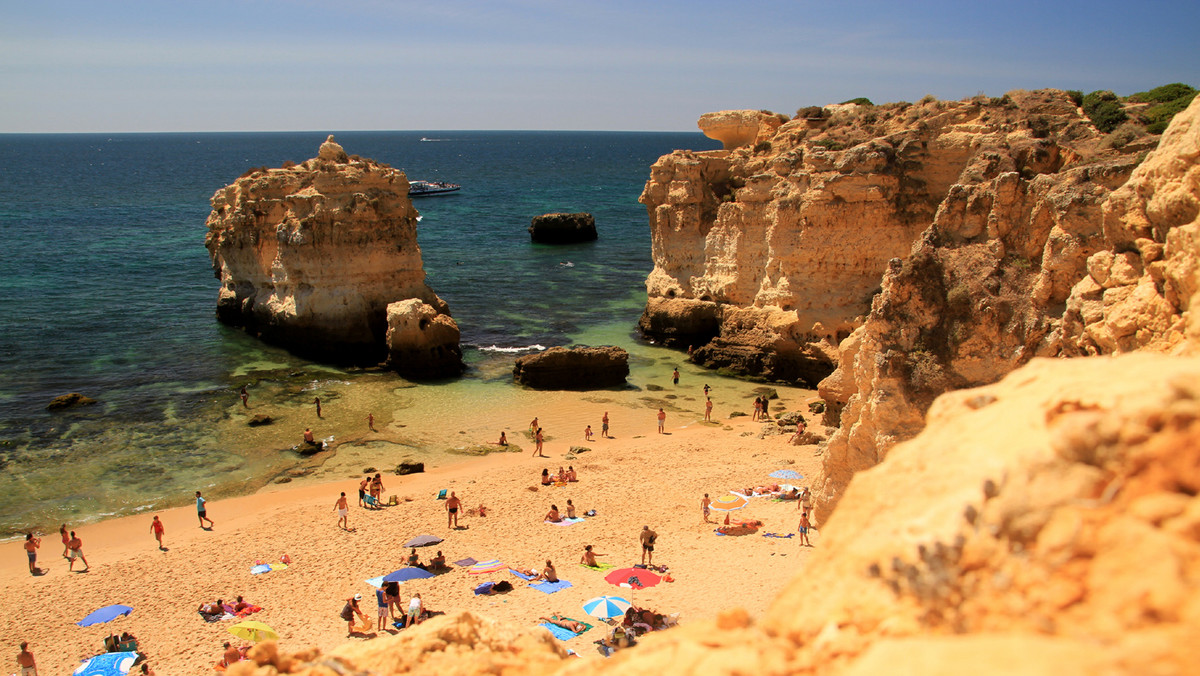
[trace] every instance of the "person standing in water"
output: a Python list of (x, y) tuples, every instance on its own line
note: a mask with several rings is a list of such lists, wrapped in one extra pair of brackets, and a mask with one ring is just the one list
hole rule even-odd
[(314, 402), (316, 409), (316, 413), (318, 418), (322, 418), (322, 413), (321, 402), (319, 397), (315, 397)]
[(248, 395), (247, 386), (243, 385), (240, 391), (240, 398), (243, 404), (244, 408), (248, 408)]

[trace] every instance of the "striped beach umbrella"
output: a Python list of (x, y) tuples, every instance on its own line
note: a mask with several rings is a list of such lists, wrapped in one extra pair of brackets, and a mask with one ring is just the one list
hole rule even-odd
[(602, 596), (591, 599), (583, 604), (583, 610), (590, 615), (605, 619), (623, 615), (631, 606), (630, 602), (624, 598), (611, 596)]
[(479, 562), (471, 566), (468, 570), (468, 574), (482, 574), (494, 572), (507, 568), (505, 564), (501, 563), (497, 558)]
[(748, 504), (748, 500), (744, 497), (730, 494), (718, 498), (710, 502), (710, 509), (718, 511), (731, 511), (743, 508)]

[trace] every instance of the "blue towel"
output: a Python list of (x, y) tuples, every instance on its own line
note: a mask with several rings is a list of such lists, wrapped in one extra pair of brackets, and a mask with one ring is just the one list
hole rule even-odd
[(789, 533), (785, 535), (780, 534), (776, 533), (764, 533), (762, 537), (779, 538), (785, 539), (793, 537), (796, 533)]
[(533, 580), (536, 576), (523, 573), (513, 569), (509, 569), (509, 572), (518, 577), (524, 580), (528, 581)]
[(495, 584), (496, 583), (488, 581), (490, 582), (485, 582), (476, 587), (474, 590), (475, 595), (482, 595), (486, 594), (491, 591)]
[(550, 631), (555, 638), (563, 641), (567, 641), (576, 638), (578, 635), (565, 628), (549, 623), (541, 623), (540, 626), (544, 627)]
[(529, 585), (530, 588), (533, 588), (548, 594), (551, 594), (560, 590), (572, 587), (573, 585), (568, 581), (560, 580), (557, 582), (542, 582)]

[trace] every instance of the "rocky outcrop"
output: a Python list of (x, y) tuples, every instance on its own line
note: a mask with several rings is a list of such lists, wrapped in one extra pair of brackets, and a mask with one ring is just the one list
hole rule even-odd
[(1036, 360), (994, 385), (941, 396), (930, 409), (928, 427), (917, 437), (896, 447), (883, 463), (856, 476), (837, 511), (823, 529), (811, 560), (758, 621), (734, 607), (712, 619), (644, 636), (636, 646), (605, 660), (568, 658), (543, 631), (495, 624), (465, 613), (436, 618), (395, 636), (348, 644), (325, 657), (311, 651), (281, 656), (271, 642), (251, 649), (252, 662), (231, 666), (230, 674), (371, 674), (521, 673), (572, 676), (623, 674), (917, 674), (1184, 674), (1195, 673), (1194, 638), (1200, 629), (1200, 598), (1194, 592), (1200, 564), (1200, 359), (1141, 354), (1068, 360)]
[(534, 243), (555, 244), (567, 244), (594, 241), (598, 239), (594, 218), (591, 213), (550, 213), (534, 217), (528, 230)]
[(415, 230), (417, 214), (407, 197), (408, 183), (405, 174), (382, 163), (350, 156), (331, 138), (319, 148), (318, 157), (279, 169), (254, 169), (213, 195), (206, 242), (220, 286), (217, 307), (218, 319), (303, 356), (329, 362), (375, 364), (386, 356), (387, 305), (408, 298), (417, 298), (446, 315), (448, 308), (426, 284)]
[[(837, 346), (865, 319), (890, 259), (906, 257), (940, 211), (961, 222), (960, 240), (996, 239), (1009, 234), (1007, 224), (990, 220), (1016, 215), (1047, 231), (1056, 225), (1067, 234), (1063, 247), (1077, 246), (1070, 229), (1080, 218), (1066, 212), (1067, 224), (1049, 223), (1056, 213), (1036, 208), (1039, 198), (1054, 199), (1055, 185), (1083, 181), (1071, 194), (1116, 187), (1127, 175), (1130, 162), (1084, 169), (1096, 157), (1134, 156), (1139, 146), (1131, 145), (1119, 152), (1100, 149), (1100, 136), (1063, 92), (1012, 92), (1005, 100), (933, 101), (872, 107), (852, 105), (829, 107), (818, 117), (759, 127), (754, 146), (698, 153), (682, 150), (657, 160), (641, 197), (649, 212), (654, 268), (647, 280), (648, 304), (639, 327), (647, 338), (680, 347), (695, 345), (694, 358), (699, 363), (814, 386), (837, 365)], [(1069, 290), (1071, 269), (1048, 269), (1039, 292), (1063, 300)], [(999, 255), (1034, 256), (1046, 242), (1018, 246)], [(1072, 249), (1061, 256), (1076, 267), (1100, 244), (1096, 241), (1078, 257)]]
[(765, 111), (743, 110), (732, 110), (704, 114), (699, 119), (698, 126), (705, 136), (722, 142), (724, 149), (732, 149), (752, 144), (761, 138), (769, 138), (784, 120), (777, 115)]
[(447, 314), (440, 313), (437, 309), (418, 299), (408, 299), (387, 305), (387, 326), (386, 340), (388, 355), (384, 365), (410, 378), (431, 379), (459, 376), (464, 369), (460, 344), (460, 332), (454, 320)]
[[(878, 464), (894, 444), (921, 431), (930, 401), (945, 391), (994, 382), (1035, 356), (1067, 356), (1136, 347), (1183, 348), (1184, 322), (1200, 251), (1194, 236), (1197, 198), (1196, 133), (1179, 133), (1200, 116), (1196, 107), (1179, 116), (1159, 148), (1134, 172), (1137, 158), (1126, 151), (1080, 148), (1073, 166), (1029, 177), (1021, 171), (1006, 171), (980, 182), (954, 186), (941, 205), (933, 224), (907, 258), (892, 261), (864, 325), (842, 343), (839, 369), (819, 386), (828, 406), (825, 422), (841, 425), (823, 451), (823, 476), (815, 493), (817, 518), (828, 516), (854, 473)], [(1121, 223), (1138, 222), (1147, 202), (1171, 205), (1157, 213), (1173, 215), (1150, 229)], [(1145, 236), (1156, 230), (1159, 241), (1172, 240), (1172, 255), (1164, 261), (1166, 247)], [(1147, 259), (1123, 249), (1137, 242), (1147, 251)], [(1150, 195), (1170, 195), (1156, 202)], [(1046, 138), (1056, 139), (1053, 127)]]
[(516, 382), (535, 389), (550, 390), (581, 390), (622, 386), (629, 373), (628, 354), (625, 350), (614, 346), (578, 347), (572, 348), (552, 347), (540, 352), (522, 356), (516, 360), (513, 371)]

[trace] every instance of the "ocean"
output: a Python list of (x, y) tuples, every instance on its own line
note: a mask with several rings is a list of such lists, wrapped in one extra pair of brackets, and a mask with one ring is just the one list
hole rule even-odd
[[(444, 438), (457, 432), (477, 435), (500, 418), (489, 406), (535, 397), (510, 383), (512, 359), (532, 348), (568, 344), (617, 344), (631, 350), (635, 367), (678, 361), (677, 355), (639, 343), (632, 332), (645, 301), (644, 280), (651, 267), (646, 209), (637, 201), (653, 161), (675, 149), (709, 150), (720, 145), (698, 133), (417, 131), (413, 132), (333, 132), (345, 151), (404, 169), (410, 178), (462, 183), (459, 194), (413, 200), (422, 217), (417, 233), (429, 285), (448, 303), (461, 331), (469, 371), (456, 381), (419, 385), (373, 369), (343, 370), (301, 360), (214, 321), (217, 282), (203, 242), (211, 195), (250, 168), (313, 158), (328, 132), (0, 135), (0, 515), (0, 535), (185, 503), (197, 488), (217, 496), (252, 491), (283, 476), (320, 475), (322, 470), (285, 452), (299, 427), (325, 423), (318, 435), (342, 433), (367, 410), (396, 432), (385, 439), (355, 437), (355, 451), (335, 466), (344, 474), (356, 459), (433, 458), (455, 446)], [(527, 230), (532, 216), (555, 211), (587, 211), (595, 216), (600, 241), (572, 246), (532, 245)], [(290, 425), (247, 428), (236, 392), (250, 384), (253, 405)], [(45, 409), (53, 396), (80, 391), (98, 404), (53, 414)], [(315, 395), (343, 420), (314, 420), (307, 407)], [(421, 422), (399, 423), (405, 411)]]

